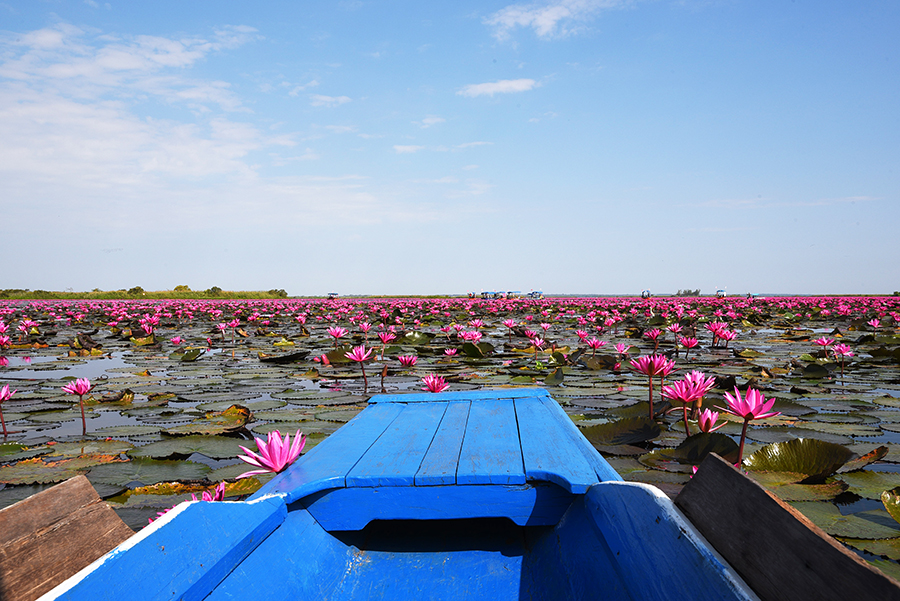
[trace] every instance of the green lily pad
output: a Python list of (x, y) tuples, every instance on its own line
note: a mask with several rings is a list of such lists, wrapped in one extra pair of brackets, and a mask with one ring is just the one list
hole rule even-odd
[(691, 466), (699, 465), (710, 453), (716, 453), (730, 463), (736, 462), (739, 447), (730, 437), (717, 432), (711, 433), (701, 433), (693, 435), (683, 440), (676, 448), (654, 450), (662, 461), (674, 461)]
[(743, 466), (749, 469), (759, 471), (799, 472), (807, 475), (805, 482), (821, 480), (834, 473), (853, 456), (853, 452), (843, 446), (818, 440), (803, 438), (767, 445), (743, 460)]
[(183, 362), (193, 362), (200, 358), (205, 352), (205, 348), (189, 348), (177, 359)]
[(239, 445), (248, 446), (248, 441), (221, 436), (183, 436), (152, 443), (134, 449), (128, 453), (132, 457), (137, 458), (141, 457), (159, 459), (168, 458), (187, 457), (194, 453), (199, 453), (212, 459), (222, 459), (233, 458), (242, 452)]
[(101, 437), (111, 437), (120, 436), (124, 437), (137, 436), (144, 436), (160, 432), (162, 429), (156, 426), (142, 425), (122, 425), (120, 426), (111, 426), (98, 429), (89, 433), (90, 436)]
[(849, 546), (874, 555), (885, 557), (895, 560), (900, 560), (900, 538), (880, 539), (872, 540), (841, 537), (840, 540)]
[(810, 501), (789, 503), (826, 532), (832, 536), (872, 540), (876, 539), (893, 538), (900, 536), (900, 524), (896, 523), (885, 510), (875, 510), (846, 515), (842, 515), (840, 511), (835, 505), (828, 503)]
[(117, 457), (109, 456), (96, 455), (83, 457), (67, 458), (45, 462), (40, 456), (23, 460), (11, 465), (0, 467), (0, 483), (16, 485), (58, 482), (64, 481), (81, 473), (92, 467), (105, 463), (120, 461)]
[(49, 457), (77, 457), (87, 455), (118, 455), (126, 452), (135, 447), (130, 443), (118, 440), (87, 440), (89, 441), (77, 442), (59, 443), (50, 447), (50, 452), (46, 455)]
[(784, 501), (830, 501), (847, 490), (848, 486), (840, 480), (835, 481), (822, 484), (807, 484), (793, 483), (770, 487), (769, 490)]
[(188, 424), (173, 427), (165, 430), (168, 435), (187, 435), (191, 434), (206, 435), (216, 435), (241, 430), (252, 417), (250, 410), (240, 405), (233, 405), (224, 411), (218, 412), (208, 412), (205, 417), (194, 420)]
[(548, 386), (558, 386), (562, 384), (564, 378), (563, 369), (560, 367), (554, 370), (551, 374), (544, 379), (544, 384)]
[(889, 447), (883, 445), (863, 455), (849, 461), (842, 466), (838, 471), (838, 473), (844, 473), (858, 470), (877, 461), (882, 460), (889, 452)]
[(886, 510), (894, 520), (900, 523), (900, 487), (896, 487), (888, 490), (883, 491), (880, 497), (883, 504)]
[(581, 429), (582, 434), (593, 444), (608, 445), (629, 445), (650, 440), (661, 434), (661, 428), (657, 423), (646, 417), (632, 417), (618, 420)]
[(108, 464), (95, 467), (86, 475), (92, 484), (97, 483), (112, 485), (125, 486), (137, 481), (144, 486), (165, 482), (203, 479), (211, 472), (211, 468), (201, 463), (185, 461), (138, 458), (127, 462)]
[(866, 471), (864, 470), (842, 474), (838, 477), (850, 486), (850, 491), (855, 493), (862, 497), (877, 500), (882, 500), (882, 493), (900, 485), (900, 473)]

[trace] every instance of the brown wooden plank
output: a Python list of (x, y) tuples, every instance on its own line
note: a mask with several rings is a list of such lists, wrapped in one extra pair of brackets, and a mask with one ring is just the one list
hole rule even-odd
[(0, 598), (4, 601), (29, 601), (35, 599), (106, 553), (134, 534), (105, 502), (101, 500), (86, 477), (78, 476), (1, 510), (0, 515)]
[(755, 591), (763, 600), (789, 600), (808, 599), (844, 601), (856, 599), (900, 600), (900, 583), (886, 575), (843, 546), (797, 511), (716, 455), (710, 455), (675, 500), (676, 504), (703, 535)]

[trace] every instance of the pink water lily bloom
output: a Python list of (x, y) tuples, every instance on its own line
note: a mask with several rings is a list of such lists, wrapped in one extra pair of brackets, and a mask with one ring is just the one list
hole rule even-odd
[(79, 397), (79, 402), (83, 426), (83, 435), (86, 435), (86, 422), (83, 401), (83, 395), (88, 393), (92, 389), (89, 379), (80, 378), (75, 381), (70, 383), (62, 388), (63, 391), (70, 394), (77, 394)]
[(458, 350), (459, 349), (453, 348), (447, 348), (449, 349), (445, 349), (444, 354), (448, 356), (453, 356), (457, 354)]
[(698, 424), (701, 432), (710, 433), (715, 431), (727, 425), (727, 421), (717, 426), (715, 424), (720, 414), (707, 408), (700, 413)]
[(749, 388), (742, 399), (739, 389), (735, 386), (734, 395), (726, 392), (725, 396), (728, 406), (724, 408), (718, 407), (726, 412), (744, 419), (741, 436), (737, 464), (741, 464), (747, 428), (750, 421), (756, 419), (764, 419), (774, 417), (782, 413), (772, 411), (775, 402), (774, 398), (768, 400), (757, 389)]
[[(0, 391), (0, 407), (3, 402), (9, 400), (18, 390), (14, 390), (10, 391), (8, 385), (4, 385), (4, 386)], [(2, 423), (2, 427), (4, 438), (8, 435), (7, 429), (5, 423), (2, 412), (2, 406), (0, 408), (0, 423)]]
[(425, 385), (425, 387), (421, 389), (433, 393), (439, 393), (444, 391), (449, 388), (449, 384), (447, 384), (442, 376), (438, 376), (431, 374), (425, 376), (422, 381)]
[(62, 387), (63, 391), (70, 394), (81, 395), (87, 394), (91, 389), (90, 380), (81, 378)]
[(282, 471), (299, 457), (306, 443), (306, 437), (297, 429), (292, 445), (289, 434), (285, 434), (283, 440), (279, 431), (275, 430), (268, 434), (268, 441), (255, 437), (258, 453), (251, 451), (245, 447), (239, 446), (247, 455), (239, 455), (238, 458), (247, 463), (260, 469), (254, 470), (241, 474), (237, 479), (269, 473), (278, 473)]
[[(207, 490), (202, 492), (200, 501), (207, 502), (217, 502), (224, 501), (225, 495), (225, 482), (223, 481), (213, 489), (213, 493)], [(192, 493), (192, 500), (197, 501), (196, 495)]]
[(359, 346), (355, 347), (349, 352), (344, 353), (346, 358), (356, 362), (362, 362), (368, 360), (372, 353), (374, 349), (366, 349), (364, 345)]
[(814, 340), (813, 343), (820, 346), (827, 347), (834, 343), (836, 339), (832, 338), (822, 337), (821, 338)]
[(398, 356), (398, 360), (402, 366), (407, 367), (411, 367), (415, 365), (417, 361), (417, 356), (413, 355), (407, 355), (403, 356)]

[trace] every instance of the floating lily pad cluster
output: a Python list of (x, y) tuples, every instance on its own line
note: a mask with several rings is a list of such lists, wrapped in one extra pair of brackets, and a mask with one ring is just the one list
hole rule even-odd
[[(660, 378), (654, 378), (654, 418), (649, 415), (647, 376), (630, 369), (630, 360), (656, 352), (676, 362), (664, 385), (695, 369), (716, 379), (702, 407), (725, 406), (724, 393), (753, 387), (775, 401), (776, 418), (750, 422), (743, 469), (856, 550), (895, 559), (899, 531), (883, 504), (896, 508), (900, 463), (900, 299), (891, 297), (715, 298), (600, 298), (532, 299), (288, 299), (245, 301), (1, 301), (0, 318), (9, 328), (11, 343), (0, 351), (0, 383), (17, 392), (0, 406), (10, 434), (0, 446), (0, 507), (82, 472), (133, 526), (180, 499), (226, 480), (229, 499), (252, 492), (264, 479), (235, 480), (247, 467), (236, 460), (240, 447), (273, 430), (308, 434), (307, 450), (359, 413), (372, 393), (420, 392), (425, 375), (441, 375), (453, 390), (544, 385), (624, 479), (653, 483), (674, 495), (709, 451), (735, 461), (742, 420), (722, 413), (718, 432), (687, 437), (678, 411), (659, 397)], [(82, 437), (78, 403), (61, 388), (75, 378), (89, 378), (94, 386), (85, 399), (88, 437)], [(367, 393), (359, 365), (346, 356), (361, 345), (372, 351), (365, 363)], [(723, 324), (734, 337), (717, 338), (710, 324)], [(832, 353), (835, 344), (846, 345), (850, 355)], [(821, 337), (835, 340), (831, 347), (815, 343)], [(403, 365), (398, 356), (417, 357)]]

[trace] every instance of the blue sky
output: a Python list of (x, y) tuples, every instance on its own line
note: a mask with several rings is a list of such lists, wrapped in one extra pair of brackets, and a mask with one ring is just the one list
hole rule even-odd
[(286, 289), (290, 294), (448, 294), (489, 289), (608, 294), (727, 288), (730, 293), (889, 293), (900, 288), (900, 242), (897, 234), (900, 173), (900, 4), (893, 1), (563, 0), (519, 4), (503, 2), (196, 2), (0, 1), (0, 249), (4, 257), (0, 288), (63, 289), (173, 288)]

